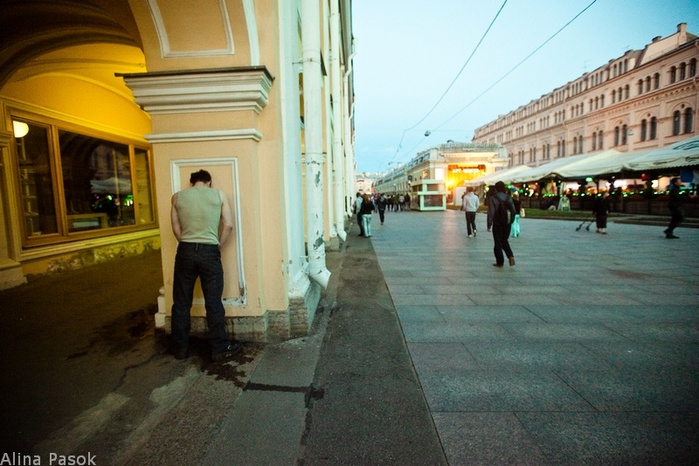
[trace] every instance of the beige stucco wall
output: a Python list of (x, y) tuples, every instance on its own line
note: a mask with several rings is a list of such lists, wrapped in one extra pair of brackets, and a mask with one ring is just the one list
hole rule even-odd
[[(162, 240), (162, 255), (165, 289), (160, 312), (169, 314), (171, 305), (173, 265), (176, 251), (176, 243), (170, 229), (169, 209), (172, 193), (187, 186), (189, 172), (202, 167), (212, 172), (214, 185), (226, 192), (240, 220), (229, 243), (224, 248), (222, 257), (226, 276), (224, 300), (228, 317), (263, 317), (268, 312), (287, 312), (289, 307), (288, 282), (283, 265), (288, 259), (285, 238), (286, 216), (290, 213), (283, 209), (282, 176), (284, 148), (281, 132), (279, 92), (273, 82), (266, 102), (258, 109), (243, 108), (191, 109), (186, 104), (187, 98), (177, 99), (170, 109), (152, 112), (152, 133), (148, 137), (152, 144), (158, 177), (157, 194)], [(184, 81), (189, 73), (195, 74), (204, 69), (237, 69), (254, 65), (251, 60), (255, 55), (273, 78), (279, 61), (277, 37), (268, 32), (278, 30), (275, 2), (226, 2), (224, 11), (217, 1), (205, 8), (197, 3), (195, 24), (206, 24), (211, 37), (205, 40), (200, 39), (202, 29), (180, 19), (195, 14), (192, 6), (184, 2), (168, 6), (168, 13), (160, 18), (163, 23), (154, 25), (152, 12), (140, 2), (131, 2), (139, 29), (142, 35), (149, 74), (172, 73), (172, 81)], [(189, 54), (187, 61), (178, 56), (163, 57), (165, 31), (171, 48)], [(236, 130), (255, 131), (257, 135), (232, 136), (217, 138), (202, 135)], [(203, 302), (195, 300), (193, 315), (204, 315)], [(222, 44), (234, 50), (233, 54), (218, 54)], [(227, 160), (234, 160), (236, 173), (232, 178)], [(187, 167), (175, 174), (172, 164), (183, 164)], [(195, 87), (182, 92), (206, 92)], [(264, 27), (249, 25), (256, 18)], [(172, 181), (179, 176), (181, 183), (175, 187)], [(256, 29), (259, 35), (250, 36), (248, 31)], [(179, 141), (158, 142), (168, 137)]]
[[(73, 6), (71, 19), (79, 30), (89, 32), (79, 46), (66, 30), (63, 17), (53, 12), (67, 5), (33, 9), (18, 3), (11, 14), (25, 22), (36, 16), (45, 27), (47, 47), (24, 47), (23, 52), (28, 59), (9, 73), (0, 74), (1, 153), (3, 158), (0, 225), (7, 225), (0, 234), (0, 282), (14, 282), (23, 275), (80, 266), (120, 254), (160, 247), (165, 285), (159, 303), (161, 324), (169, 314), (176, 242), (170, 228), (170, 199), (173, 193), (187, 186), (190, 172), (202, 168), (212, 171), (215, 185), (226, 192), (235, 210), (237, 224), (231, 242), (224, 247), (226, 282), (224, 301), (228, 315), (245, 338), (267, 339), (270, 333), (285, 338), (306, 334), (320, 296), (322, 270), (315, 254), (309, 259), (308, 244), (318, 245), (318, 236), (311, 241), (305, 230), (322, 231), (326, 243), (336, 239), (344, 218), (336, 213), (351, 186), (346, 179), (354, 176), (350, 114), (352, 95), (340, 54), (347, 60), (352, 50), (350, 30), (329, 46), (329, 2), (317, 0), (320, 18), (307, 21), (313, 0), (205, 0), (197, 2), (154, 0), (123, 0), (108, 4), (113, 23), (106, 30), (94, 28), (94, 17), (104, 17), (100, 8)], [(59, 126), (119, 140), (151, 144), (156, 212), (159, 227), (104, 236), (90, 233), (76, 241), (67, 237), (62, 243), (30, 248), (22, 245), (17, 176), (13, 171), (10, 108), (56, 121)], [(302, 119), (305, 98), (312, 95), (322, 103), (313, 115), (322, 114), (322, 128), (316, 125), (309, 134), (322, 136), (321, 160), (322, 194), (315, 185), (306, 186)], [(322, 72), (301, 74), (306, 63), (315, 71), (318, 60), (303, 62), (301, 28), (319, 27), (320, 55), (326, 65)], [(330, 78), (335, 73), (346, 87), (335, 86), (332, 101), (339, 114), (331, 115)], [(309, 75), (323, 80), (316, 92), (301, 92)], [(347, 178), (335, 173), (331, 158), (337, 157), (347, 169)], [(349, 15), (351, 4), (342, 0), (332, 6)], [(195, 301), (194, 316), (203, 315), (203, 302)], [(24, 45), (22, 30), (10, 38)], [(34, 37), (36, 28), (26, 27), (25, 37)]]

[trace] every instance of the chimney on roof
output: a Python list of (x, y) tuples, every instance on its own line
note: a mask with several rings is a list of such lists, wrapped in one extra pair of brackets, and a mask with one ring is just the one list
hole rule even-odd
[(688, 41), (687, 32), (686, 28), (687, 24), (683, 22), (684, 23), (679, 23), (677, 27), (678, 40), (678, 44), (684, 44)]

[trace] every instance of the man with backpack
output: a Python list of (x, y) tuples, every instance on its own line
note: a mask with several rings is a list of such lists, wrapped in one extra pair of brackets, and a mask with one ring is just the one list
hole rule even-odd
[(515, 259), (509, 244), (509, 238), (511, 226), (513, 220), (516, 212), (512, 198), (507, 195), (507, 190), (505, 185), (501, 180), (495, 184), (495, 193), (488, 199), (487, 222), (488, 231), (492, 231), (494, 242), (494, 253), (496, 261), (493, 265), (497, 267), (503, 267), (504, 263), (504, 255), (508, 258), (510, 266), (515, 266)]

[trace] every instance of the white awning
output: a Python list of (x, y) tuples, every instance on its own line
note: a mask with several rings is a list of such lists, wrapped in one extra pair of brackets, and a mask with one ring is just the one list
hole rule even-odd
[(616, 153), (619, 152), (611, 149), (606, 151), (602, 151), (579, 155), (555, 159), (552, 161), (538, 166), (515, 176), (512, 182), (519, 183), (536, 181), (547, 178), (560, 177), (559, 172), (563, 170), (567, 167), (571, 167), (577, 164), (594, 159), (608, 157), (608, 152), (612, 151)]
[(599, 152), (583, 159), (573, 161), (569, 164), (561, 167), (554, 172), (560, 179), (579, 179), (603, 175), (618, 174), (623, 169), (624, 163), (629, 161), (635, 155), (627, 153), (622, 153), (615, 149), (610, 149), (605, 151)]
[(498, 181), (502, 181), (507, 184), (511, 183), (511, 177), (517, 174), (531, 169), (531, 167), (524, 165), (519, 165), (505, 169), (496, 171), (478, 178), (466, 181), (465, 186), (475, 186), (495, 184)]
[(662, 148), (646, 151), (641, 155), (637, 155), (627, 162), (623, 167), (631, 170), (640, 171), (667, 168), (674, 168), (695, 166), (699, 165), (699, 136), (695, 136)]

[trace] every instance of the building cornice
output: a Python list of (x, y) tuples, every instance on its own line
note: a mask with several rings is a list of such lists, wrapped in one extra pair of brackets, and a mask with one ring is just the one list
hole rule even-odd
[(135, 101), (151, 114), (166, 114), (245, 110), (252, 110), (258, 113), (267, 105), (271, 86), (274, 79), (264, 66), (218, 69), (128, 74), (121, 74), (128, 86), (132, 89)]

